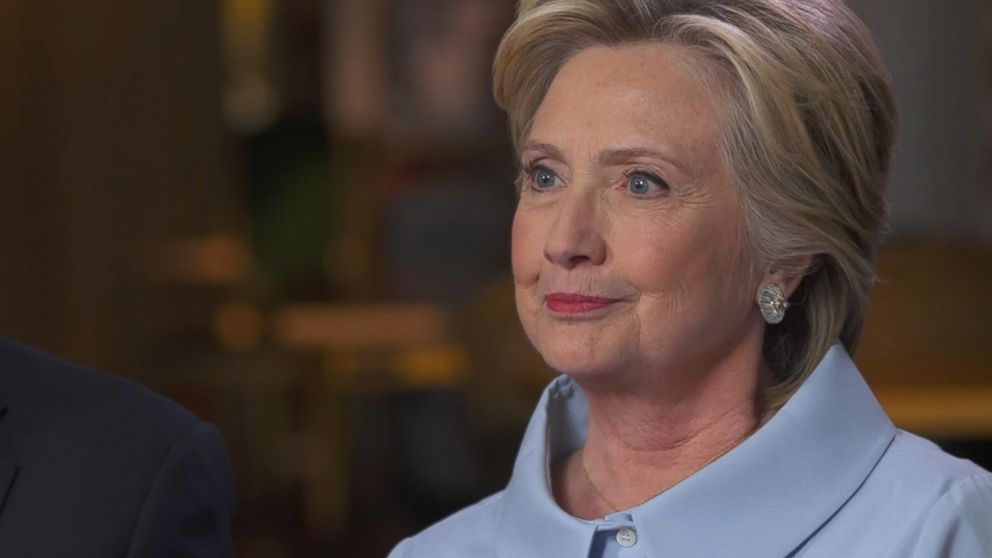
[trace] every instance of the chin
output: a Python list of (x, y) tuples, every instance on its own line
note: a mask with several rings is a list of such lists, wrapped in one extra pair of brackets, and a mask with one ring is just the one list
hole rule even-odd
[(536, 350), (554, 371), (578, 377), (592, 377), (608, 373), (622, 367), (634, 348), (629, 343), (630, 339), (636, 337), (636, 331), (630, 328), (629, 320), (604, 319), (567, 321), (543, 315), (545, 309), (539, 308), (535, 313), (521, 315), (534, 318), (529, 320), (522, 320), (525, 332)]
[(542, 340), (536, 346), (544, 361), (555, 371), (577, 377), (594, 377), (604, 374), (621, 366), (618, 358), (608, 358), (616, 353), (581, 335), (575, 335)]

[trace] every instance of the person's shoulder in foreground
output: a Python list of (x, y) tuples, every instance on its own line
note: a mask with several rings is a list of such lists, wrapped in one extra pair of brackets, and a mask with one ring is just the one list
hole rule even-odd
[(71, 365), (0, 336), (0, 555), (5, 558), (64, 557), (69, 558), (232, 557), (231, 526), (234, 507), (234, 488), (226, 449), (217, 429), (159, 394), (121, 378)]

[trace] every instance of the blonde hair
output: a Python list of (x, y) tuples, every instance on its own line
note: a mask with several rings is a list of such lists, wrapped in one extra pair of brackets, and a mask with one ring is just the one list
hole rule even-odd
[[(743, 229), (753, 254), (763, 266), (805, 273), (784, 321), (766, 330), (764, 354), (778, 381), (765, 396), (773, 407), (783, 404), (806, 379), (837, 338), (852, 354), (859, 338), (874, 279), (874, 260), (886, 223), (884, 190), (897, 120), (890, 82), (867, 28), (840, 0), (520, 0), (516, 20), (503, 37), (493, 65), (495, 101), (508, 113), (512, 137), (517, 147), (529, 132), (531, 121), (556, 74), (571, 57), (585, 48), (655, 41), (687, 48), (708, 62), (697, 68), (704, 76), (716, 75), (726, 115), (721, 134), (721, 150), (740, 188), (744, 217)], [(808, 268), (795, 270), (795, 261), (813, 261)]]

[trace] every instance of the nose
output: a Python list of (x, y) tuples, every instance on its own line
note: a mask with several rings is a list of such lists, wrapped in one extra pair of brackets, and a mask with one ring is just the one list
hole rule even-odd
[(550, 262), (564, 267), (570, 270), (582, 265), (601, 265), (607, 256), (607, 245), (597, 222), (595, 193), (576, 191), (576, 188), (561, 200), (555, 220), (550, 229), (544, 250), (545, 258)]

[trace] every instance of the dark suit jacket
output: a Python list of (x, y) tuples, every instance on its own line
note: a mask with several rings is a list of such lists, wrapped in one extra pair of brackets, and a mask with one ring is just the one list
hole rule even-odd
[(231, 531), (234, 492), (227, 453), (216, 429), (169, 400), (127, 380), (77, 367), (17, 344), (0, 336), (0, 558), (174, 558), (197, 557), (222, 558), (232, 556)]

